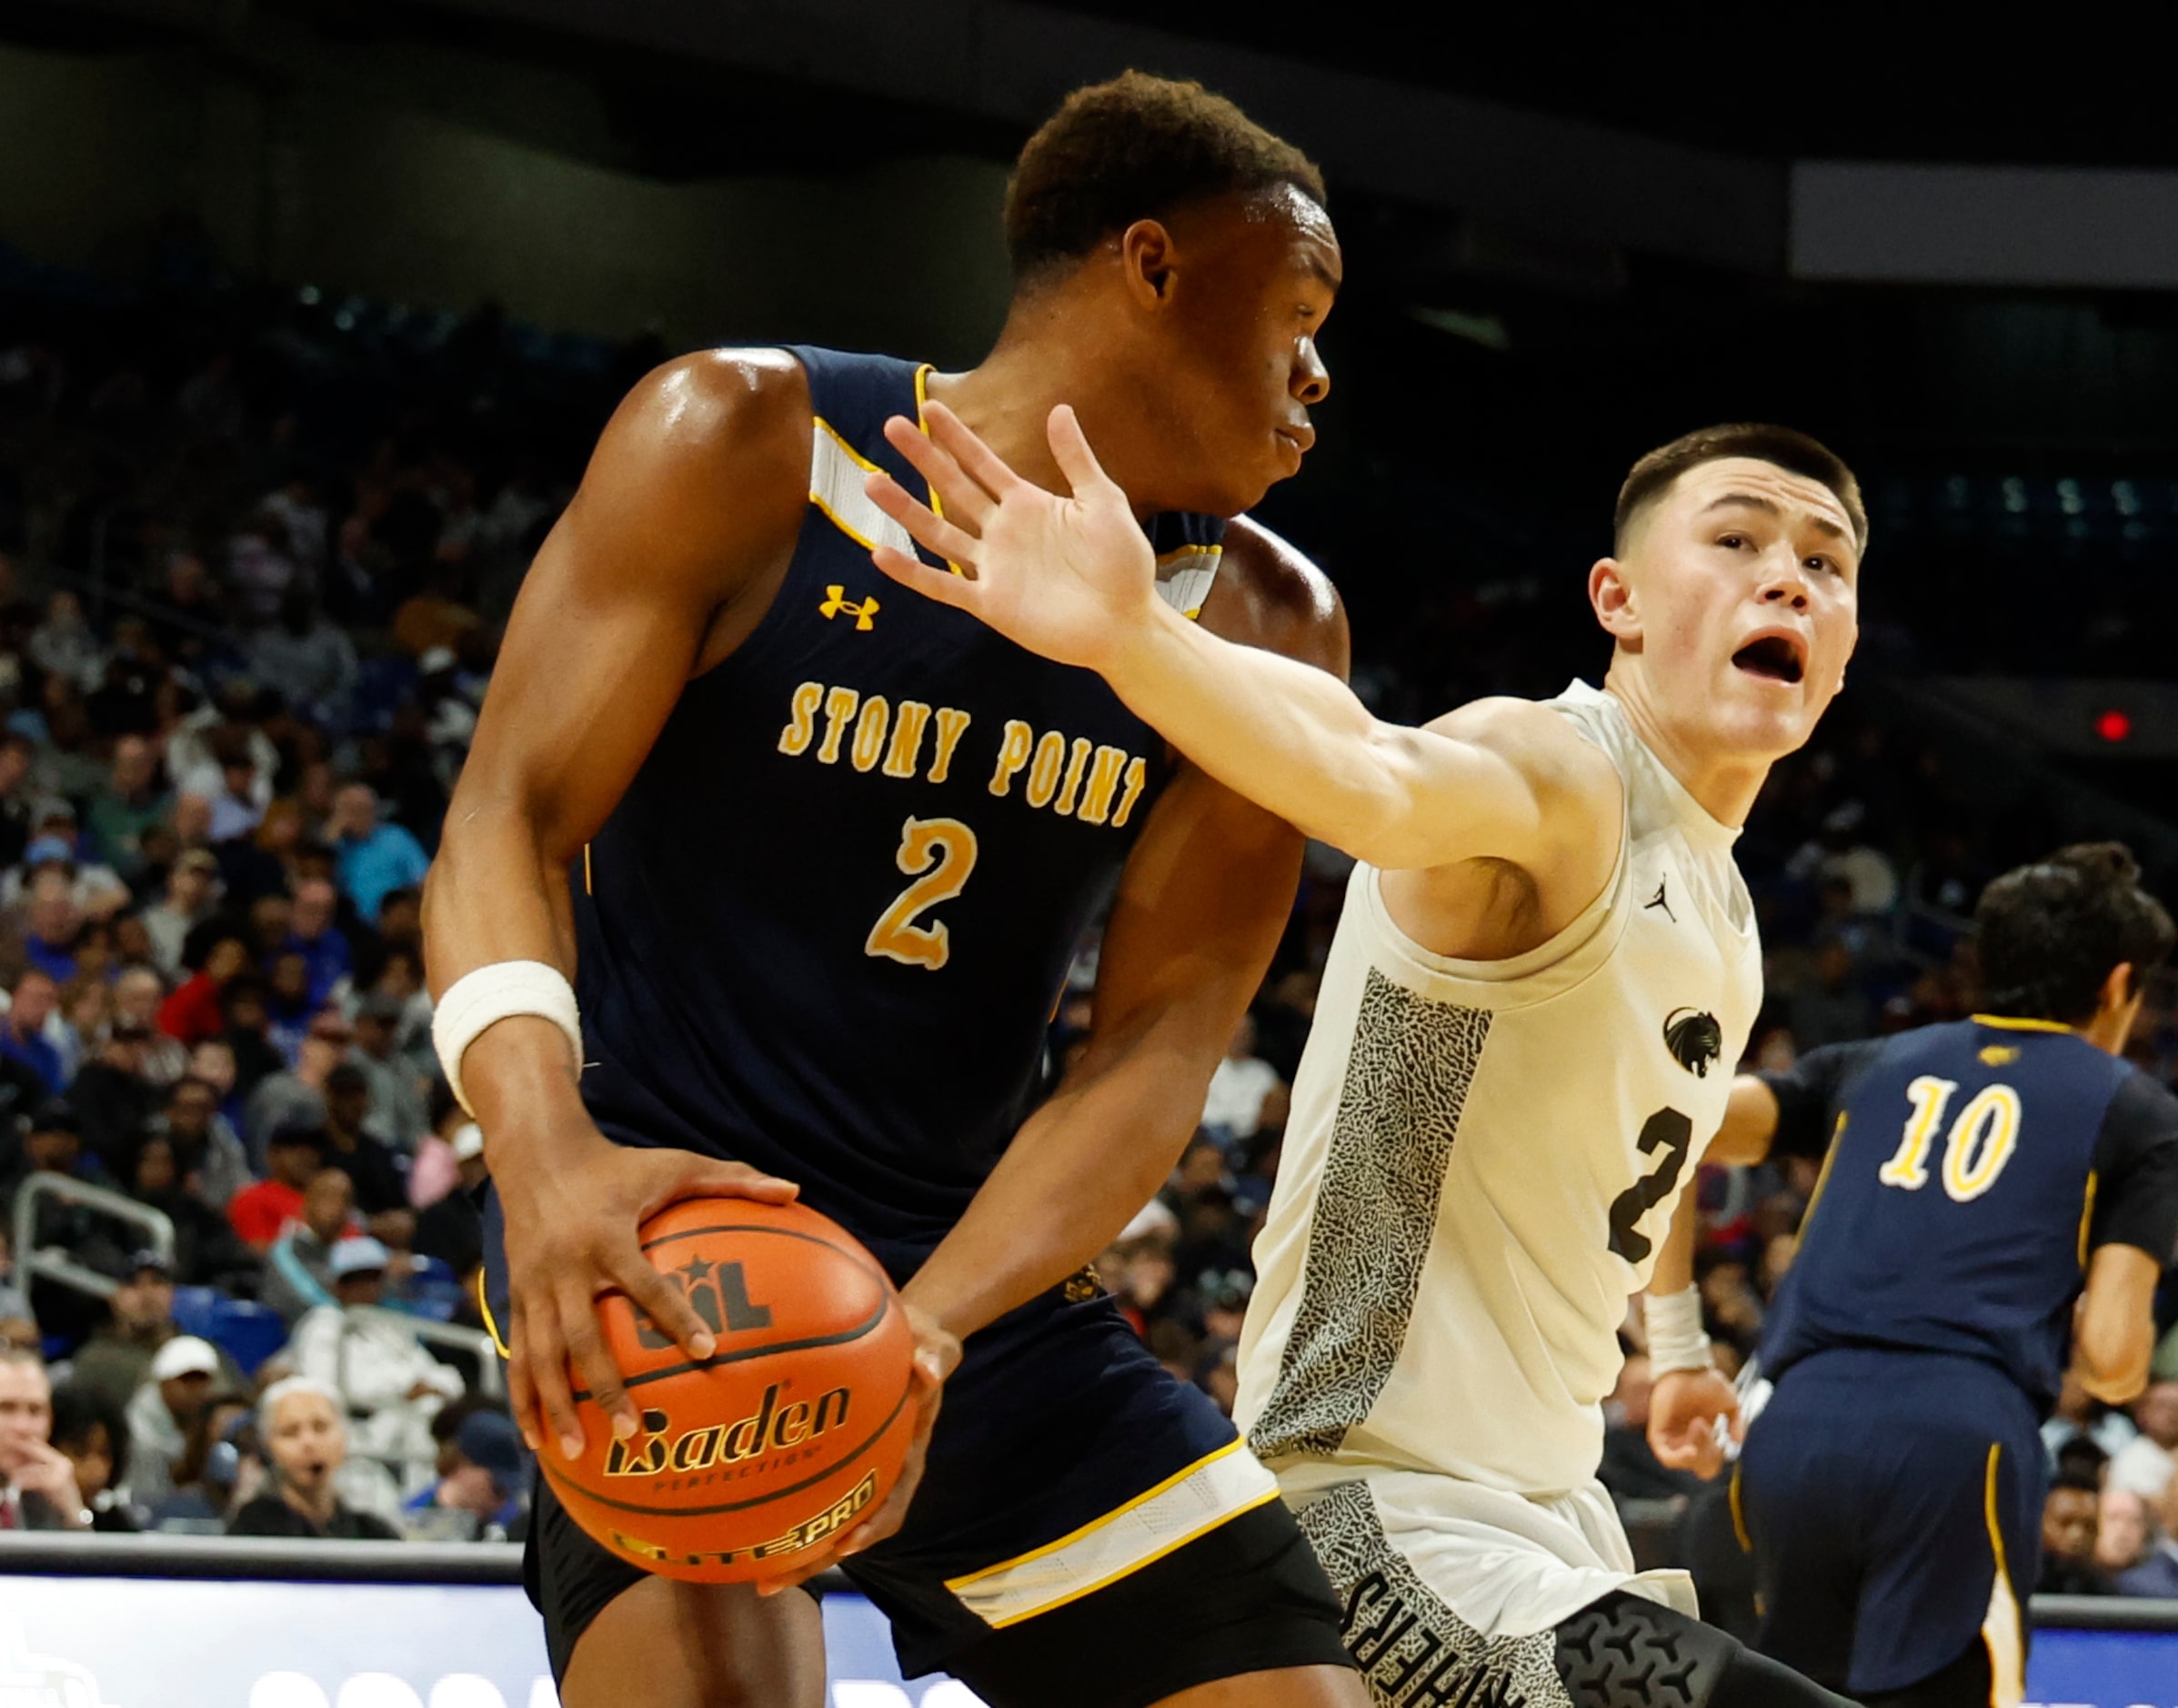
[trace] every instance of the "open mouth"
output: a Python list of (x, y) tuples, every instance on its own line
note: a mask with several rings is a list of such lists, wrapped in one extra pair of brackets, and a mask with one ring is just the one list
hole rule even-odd
[(1789, 637), (1774, 633), (1751, 642), (1733, 655), (1733, 666), (1749, 674), (1790, 684), (1797, 684), (1802, 679), (1804, 666), (1799, 647)]

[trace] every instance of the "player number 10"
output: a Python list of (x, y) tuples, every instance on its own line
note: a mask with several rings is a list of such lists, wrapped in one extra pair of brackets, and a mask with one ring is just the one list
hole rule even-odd
[[(1948, 1130), (1942, 1170), (1945, 1191), (1954, 1201), (1968, 1202), (1992, 1189), (2016, 1149), (2022, 1106), (2015, 1090), (2006, 1084), (1994, 1083), (1983, 1087), (1960, 1110)], [(1899, 1149), (1879, 1171), (1881, 1182), (1907, 1191), (1919, 1191), (1928, 1181), (1927, 1153), (1959, 1083), (1932, 1076), (1920, 1076), (1909, 1084), (1906, 1094), (1912, 1110), (1904, 1126)]]

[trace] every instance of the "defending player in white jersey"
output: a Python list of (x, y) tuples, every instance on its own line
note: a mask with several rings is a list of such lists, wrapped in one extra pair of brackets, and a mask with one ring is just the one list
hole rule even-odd
[(887, 573), (1052, 658), (1099, 670), (1128, 705), (1208, 772), (1358, 859), (1302, 1066), (1243, 1345), (1240, 1421), (1280, 1480), (1346, 1603), (1346, 1639), (1380, 1704), (1733, 1708), (1842, 1701), (1697, 1622), (1683, 1574), (1639, 1572), (1596, 1470), (1627, 1295), (1648, 1285), (1660, 1366), (1652, 1432), (1667, 1460), (1691, 1464), (1730, 1398), (1701, 1339), (1681, 1194), (1717, 1126), (1761, 996), (1753, 912), (1730, 849), (1772, 762), (1802, 746), (1838, 688), (1854, 642), (1865, 517), (1852, 472), (1823, 447), (1785, 428), (1731, 426), (1690, 435), (1641, 459), (1619, 496), (1615, 551), (1589, 572), (1591, 602), (1614, 648), (1603, 692), (1578, 684), (1553, 701), (1477, 701), (1418, 729), (1380, 723), (1337, 680), (1172, 621), (1124, 495), (1103, 477), (1069, 410), (1054, 411), (1049, 434), (1070, 500), (1023, 482), (956, 421), (932, 409), (929, 439), (896, 419), (888, 437), (930, 482), (942, 516), (875, 476), (870, 495), (959, 575), (879, 550)]

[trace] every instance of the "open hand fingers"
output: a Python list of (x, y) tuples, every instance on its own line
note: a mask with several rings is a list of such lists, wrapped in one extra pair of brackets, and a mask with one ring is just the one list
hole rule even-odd
[(878, 473), (865, 477), (865, 492), (884, 513), (901, 525), (915, 540), (950, 562), (971, 568), (976, 562), (980, 541), (949, 520), (939, 517), (910, 496), (887, 474)]
[[(624, 1440), (635, 1432), (639, 1422), (601, 1330), (594, 1299), (569, 1285), (556, 1292), (566, 1357), (559, 1381), (565, 1386), (565, 1368), (570, 1365), (589, 1398), (611, 1420), (614, 1434)], [(586, 1442), (569, 1394), (564, 1428), (555, 1419), (555, 1432), (562, 1455), (571, 1460), (580, 1454)], [(545, 1386), (542, 1372), (533, 1371), (546, 1398), (547, 1414), (552, 1411), (550, 1390)]]
[(980, 530), (996, 507), (994, 495), (965, 471), (952, 447), (934, 441), (904, 417), (893, 417), (886, 423), (885, 433), (889, 441), (928, 482), (938, 501), (930, 507), (941, 509), (969, 526)]
[(1060, 404), (1053, 407), (1047, 424), (1047, 437), (1056, 460), (1076, 499), (1087, 498), (1093, 488), (1111, 484), (1092, 449), (1070, 405)]
[[(655, 1269), (631, 1242), (630, 1248), (608, 1266), (612, 1279), (639, 1311), (647, 1316), (657, 1329), (670, 1337), (691, 1360), (708, 1360), (717, 1350), (715, 1335), (691, 1305), (687, 1293)], [(633, 1419), (635, 1409), (630, 1403), (627, 1415)]]
[(573, 1458), (581, 1451), (582, 1436), (577, 1420), (567, 1371), (567, 1347), (559, 1331), (557, 1312), (548, 1302), (545, 1309), (520, 1312), (514, 1351), (522, 1374), (510, 1387), (527, 1391), (541, 1452), (547, 1441), (556, 1443), (565, 1457)]
[[(948, 454), (967, 477), (997, 499), (1003, 500), (1013, 487), (1022, 484), (1021, 477), (943, 403), (930, 402), (925, 411), (929, 441)], [(952, 504), (950, 493), (945, 495), (946, 503)]]

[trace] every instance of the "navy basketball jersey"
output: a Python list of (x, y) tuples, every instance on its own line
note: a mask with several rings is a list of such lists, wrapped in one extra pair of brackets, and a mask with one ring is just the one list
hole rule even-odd
[[(890, 358), (798, 348), (815, 414), (809, 499), (796, 553), (766, 617), (731, 657), (689, 683), (630, 788), (573, 872), (587, 1107), (608, 1137), (735, 1158), (802, 1184), (804, 1201), (842, 1221), (903, 1276), (952, 1226), (1025, 1115), (1039, 1082), (1044, 1033), (1078, 943), (1103, 903), (1171, 770), (1164, 744), (1091, 672), (1043, 661), (961, 613), (900, 589), (872, 565), (871, 542), (913, 545), (863, 494), (864, 474), (882, 467), (919, 495), (926, 486), (881, 435), (888, 416), (919, 418), (927, 368)], [(1192, 616), (1217, 574), (1222, 521), (1167, 516), (1151, 526), (1164, 597)]]
[(1764, 1372), (1775, 1376), (1813, 1353), (1842, 1347), (1922, 1351), (1981, 1358), (2002, 1368), (2045, 1410), (2054, 1401), (2068, 1358), (2071, 1313), (2093, 1250), (2107, 1242), (2133, 1244), (2167, 1263), (2178, 1229), (2178, 1100), (2134, 1069), (2053, 1023), (1982, 1016), (1879, 1040), (1813, 1050), (1789, 1073), (1766, 1078), (1780, 1100), (1777, 1149), (1812, 1152), (1832, 1135), (1823, 1171), (1762, 1340)]

